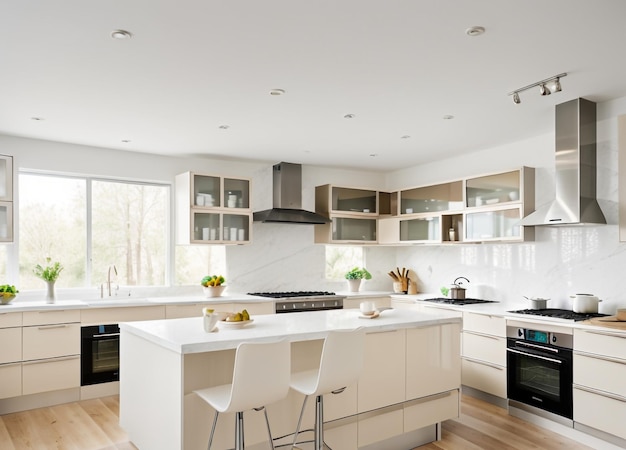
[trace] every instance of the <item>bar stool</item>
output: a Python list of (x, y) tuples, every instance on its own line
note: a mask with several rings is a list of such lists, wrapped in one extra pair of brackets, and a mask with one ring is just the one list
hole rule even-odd
[(319, 369), (310, 370), (291, 374), (291, 388), (305, 395), (292, 446), (295, 448), (308, 396), (316, 396), (314, 435), (314, 450), (323, 450), (324, 446), (323, 421), (323, 395), (330, 393), (337, 394), (343, 392), (346, 387), (356, 382), (362, 373), (365, 347), (365, 333), (363, 327), (355, 330), (339, 330), (329, 332), (325, 339), (322, 351)]
[(232, 383), (193, 391), (216, 410), (210, 435), (208, 446), (210, 450), (219, 413), (236, 412), (235, 435), (235, 450), (244, 450), (244, 434), (243, 411), (252, 409), (264, 411), (271, 448), (274, 448), (269, 422), (265, 405), (278, 401), (286, 397), (289, 391), (290, 375), (290, 343), (284, 340), (267, 343), (259, 342), (245, 342), (238, 345), (236, 352)]

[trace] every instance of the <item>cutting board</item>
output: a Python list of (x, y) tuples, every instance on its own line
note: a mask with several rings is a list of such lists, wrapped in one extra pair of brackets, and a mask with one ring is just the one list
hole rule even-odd
[(599, 326), (617, 329), (626, 331), (626, 321), (618, 321), (615, 316), (607, 316), (603, 317), (598, 317), (589, 319), (583, 322), (584, 323), (590, 325)]

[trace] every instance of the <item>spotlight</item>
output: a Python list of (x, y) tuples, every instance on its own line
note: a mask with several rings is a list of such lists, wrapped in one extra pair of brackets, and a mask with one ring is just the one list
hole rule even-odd
[(551, 91), (547, 88), (545, 84), (541, 84), (540, 87), (540, 95), (544, 96), (546, 95), (550, 95), (551, 93)]
[(513, 95), (513, 100), (515, 104), (517, 104), (521, 103), (520, 97), (518, 92), (514, 92)]
[(560, 79), (557, 77), (553, 84), (552, 92), (560, 92), (561, 90), (561, 88)]

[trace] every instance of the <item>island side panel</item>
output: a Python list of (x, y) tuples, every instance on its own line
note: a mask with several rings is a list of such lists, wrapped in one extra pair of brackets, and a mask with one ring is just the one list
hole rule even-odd
[(163, 450), (173, 450), (182, 449), (182, 355), (155, 344), (126, 331), (122, 327), (120, 342), (120, 380), (120, 425), (128, 434), (130, 440), (138, 449)]

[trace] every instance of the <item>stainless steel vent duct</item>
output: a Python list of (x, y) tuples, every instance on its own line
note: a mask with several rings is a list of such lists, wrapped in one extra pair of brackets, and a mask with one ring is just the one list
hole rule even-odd
[(580, 98), (556, 106), (555, 119), (555, 141), (556, 153), (555, 170), (556, 192), (555, 199), (550, 203), (542, 206), (521, 220), (521, 226), (544, 225), (606, 224), (606, 219), (596, 199), (596, 103)]
[(330, 219), (314, 212), (307, 211), (302, 209), (302, 167), (298, 164), (282, 162), (273, 166), (273, 208), (268, 210), (261, 211), (253, 213), (253, 221), (276, 223), (313, 224), (320, 224), (329, 223)]

